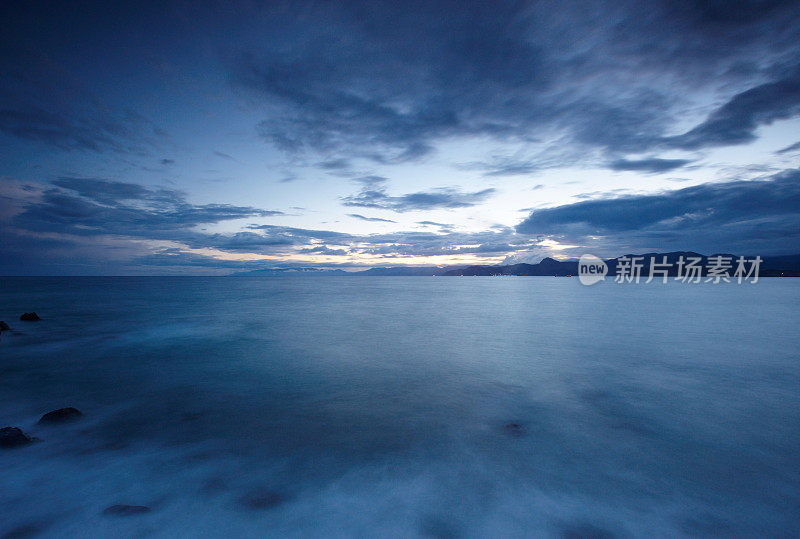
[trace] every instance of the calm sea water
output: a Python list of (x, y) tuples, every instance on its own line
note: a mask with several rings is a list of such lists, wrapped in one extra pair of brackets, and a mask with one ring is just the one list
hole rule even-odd
[[(800, 279), (764, 279), (756, 285), (580, 285), (575, 278), (426, 278), (422, 277), (184, 278), (4, 278), (0, 284), (0, 318), (15, 328), (0, 340), (0, 426), (17, 425), (42, 441), (19, 449), (0, 451), (0, 532), (67, 537), (170, 536), (466, 536), (799, 536), (800, 520)], [(82, 421), (52, 428), (35, 425), (42, 413), (71, 405), (86, 413)], [(151, 512), (127, 517), (102, 514), (112, 504), (148, 505)], [(19, 322), (19, 314), (34, 309), (43, 319), (38, 323)]]

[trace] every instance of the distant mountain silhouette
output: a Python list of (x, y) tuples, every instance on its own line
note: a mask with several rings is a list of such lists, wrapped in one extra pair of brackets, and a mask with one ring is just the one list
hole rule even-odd
[(351, 273), (352, 275), (367, 276), (433, 276), (442, 275), (447, 268), (437, 267), (418, 267), (401, 266), (397, 267), (379, 267)]
[[(559, 261), (548, 257), (536, 264), (521, 263), (510, 265), (476, 265), (458, 268), (429, 266), (425, 267), (411, 266), (379, 267), (353, 272), (349, 272), (338, 269), (330, 270), (315, 268), (289, 268), (263, 269), (237, 273), (232, 275), (245, 276), (272, 276), (287, 275), (310, 276), (318, 275), (323, 276), (576, 276), (578, 272), (578, 260), (572, 259)], [(735, 269), (738, 255), (724, 254), (702, 255), (697, 252), (680, 252), (633, 254), (622, 255), (630, 258), (637, 257), (637, 264), (641, 264), (641, 276), (648, 277), (650, 273), (651, 263), (662, 264), (665, 256), (669, 276), (675, 276), (679, 273), (677, 263), (682, 255), (686, 261), (690, 258), (700, 258), (701, 276), (706, 276), (709, 257), (722, 256), (731, 258), (733, 268), (730, 273)], [(800, 254), (792, 255), (763, 257), (759, 272), (760, 277), (782, 276), (787, 277), (800, 277)], [(616, 275), (618, 262), (621, 257), (604, 260), (608, 266), (608, 275), (612, 276)], [(745, 256), (749, 261), (756, 256)]]
[(440, 275), (449, 268), (444, 267), (430, 266), (425, 267), (413, 266), (397, 266), (393, 267), (379, 267), (353, 272), (348, 272), (338, 269), (302, 268), (287, 268), (263, 269), (234, 273), (233, 276), (286, 276), (290, 275), (307, 276), (323, 275), (328, 276), (433, 276)]
[(341, 270), (325, 270), (327, 269), (300, 267), (302, 268), (268, 268), (234, 273), (230, 276), (274, 276), (297, 275), (307, 276), (318, 275), (348, 275), (348, 272)]
[[(573, 259), (560, 261), (545, 257), (539, 264), (518, 264), (503, 266), (473, 266), (445, 271), (442, 275), (449, 276), (558, 276), (578, 275), (578, 261)], [(628, 258), (637, 257), (637, 263), (642, 265), (641, 276), (650, 276), (651, 263), (655, 263), (655, 268), (666, 260), (668, 276), (678, 276), (678, 262), (681, 256), (685, 261), (691, 258), (700, 258), (701, 275), (706, 277), (709, 257), (723, 256), (731, 258), (733, 268), (729, 273), (735, 270), (738, 256), (730, 254), (714, 254), (708, 256), (693, 252), (672, 252), (668, 253), (648, 253), (636, 255), (632, 254), (622, 255)], [(800, 255), (762, 257), (759, 273), (759, 277), (774, 276), (800, 276)], [(604, 260), (608, 266), (608, 275), (616, 275), (620, 257)], [(749, 261), (756, 256), (745, 256)], [(657, 276), (662, 275), (656, 271)]]

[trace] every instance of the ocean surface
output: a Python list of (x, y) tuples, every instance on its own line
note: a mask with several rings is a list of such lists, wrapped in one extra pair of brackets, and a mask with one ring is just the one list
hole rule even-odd
[[(0, 338), (0, 426), (17, 426), (41, 440), (21, 448), (0, 450), (0, 537), (338, 537), (505, 537), (800, 536), (800, 279), (763, 279), (756, 284), (601, 284), (588, 288), (569, 278), (286, 277), (4, 278), (0, 281), (0, 318), (13, 327)], [(57, 426), (36, 425), (41, 414), (69, 405), (85, 412), (81, 421)], [(150, 512), (128, 515), (103, 514), (114, 504), (148, 505)], [(37, 311), (41, 322), (19, 322), (20, 313)]]

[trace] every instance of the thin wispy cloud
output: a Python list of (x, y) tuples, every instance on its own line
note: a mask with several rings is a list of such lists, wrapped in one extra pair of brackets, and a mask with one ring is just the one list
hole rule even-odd
[(462, 192), (452, 188), (441, 188), (428, 191), (411, 193), (399, 196), (389, 196), (384, 189), (364, 190), (357, 194), (343, 198), (342, 204), (348, 206), (385, 209), (401, 212), (426, 210), (440, 208), (463, 208), (478, 205), (487, 199), (495, 193), (495, 189), (490, 188), (475, 192)]
[(396, 223), (396, 221), (388, 219), (373, 217), (368, 217), (358, 214), (346, 214), (350, 217), (355, 218), (359, 220), (373, 222), (379, 222)]
[(648, 159), (632, 160), (622, 159), (611, 162), (609, 166), (612, 170), (623, 171), (640, 171), (650, 173), (660, 173), (670, 171), (685, 166), (692, 162), (687, 159), (674, 159), (646, 158)]

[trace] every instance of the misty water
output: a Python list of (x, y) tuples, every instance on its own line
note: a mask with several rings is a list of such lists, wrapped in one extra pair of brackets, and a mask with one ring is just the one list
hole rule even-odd
[[(583, 286), (571, 278), (433, 278), (417, 277), (177, 278), (5, 278), (0, 285), (0, 317), (14, 328), (0, 339), (0, 426), (18, 426), (41, 441), (0, 452), (0, 532), (49, 536), (466, 536), (798, 536), (800, 526), (800, 279), (763, 279), (755, 285), (668, 284)], [(41, 414), (69, 405), (85, 412), (81, 421), (57, 426), (36, 425)], [(125, 516), (102, 514), (113, 504), (146, 505), (150, 512)], [(19, 322), (20, 313), (36, 310), (41, 322)]]

